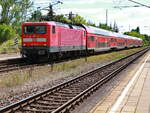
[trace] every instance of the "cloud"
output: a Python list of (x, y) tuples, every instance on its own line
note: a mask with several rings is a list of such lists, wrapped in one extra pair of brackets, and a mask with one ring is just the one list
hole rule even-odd
[(103, 12), (105, 10), (101, 8), (91, 8), (87, 9), (81, 8), (83, 9), (75, 8), (69, 8), (67, 9), (62, 9), (58, 12), (64, 13), (62, 12), (69, 13), (67, 12), (73, 11), (75, 13), (80, 13), (81, 15), (81, 13), (86, 15), (86, 14), (90, 15), (93, 14), (91, 15), (96, 14)]
[[(123, 29), (128, 30), (129, 30), (129, 24), (131, 29), (137, 27), (137, 26), (141, 26), (142, 30), (141, 31), (145, 33), (145, 32), (149, 33), (148, 30), (143, 30), (146, 28), (142, 27), (146, 25), (150, 26), (149, 21), (150, 21), (150, 17), (149, 15), (150, 9), (144, 7), (132, 8), (125, 8), (121, 10), (120, 9), (116, 9), (112, 8), (116, 5), (117, 5), (117, 1), (120, 1), (118, 0), (60, 0), (64, 3), (62, 5), (58, 5), (59, 8), (56, 12), (58, 13), (67, 14), (71, 11), (76, 14), (78, 14), (85, 18), (85, 19), (90, 20), (96, 23), (102, 22), (105, 23), (106, 13), (106, 9), (108, 9), (108, 22), (113, 24), (114, 20), (119, 26), (123, 26)], [(44, 1), (35, 0), (35, 2), (39, 4), (41, 7), (42, 5), (43, 4), (47, 4), (43, 6), (49, 5), (48, 3), (51, 1), (47, 0), (42, 0)], [(135, 5), (135, 4), (128, 1), (129, 0), (119, 0), (122, 1), (121, 4), (122, 5), (130, 6)], [(149, 0), (140, 0), (141, 3), (149, 3)], [(56, 6), (55, 6), (56, 8), (58, 7)]]
[(69, 1), (64, 0), (64, 3), (67, 4), (75, 4), (73, 5), (79, 4), (77, 5), (82, 4), (82, 5), (89, 4), (93, 4), (101, 2), (106, 3), (110, 3), (109, 0), (106, 1), (102, 0), (67, 0)]

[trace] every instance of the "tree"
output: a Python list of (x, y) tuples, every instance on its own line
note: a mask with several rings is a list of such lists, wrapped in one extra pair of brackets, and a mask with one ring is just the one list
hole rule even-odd
[(150, 45), (150, 36), (149, 36), (145, 34), (144, 33), (145, 38), (144, 39), (145, 45)]
[(110, 26), (112, 25), (109, 26), (105, 24), (99, 23), (99, 26), (97, 27), (107, 30), (108, 30), (113, 32), (117, 32)]
[(119, 32), (118, 26), (117, 25), (115, 20), (114, 22), (113, 31), (115, 32)]
[(144, 38), (144, 35), (141, 34), (136, 32), (126, 32), (123, 34), (129, 35), (135, 37)]
[(140, 28), (138, 26), (136, 29), (132, 29), (131, 32), (135, 32), (140, 33)]
[(0, 0), (0, 6), (2, 7), (0, 17), (0, 23), (3, 24), (14, 24), (14, 25), (19, 22), (26, 20), (26, 16), (28, 9), (32, 6), (32, 2), (29, 0)]
[(77, 14), (76, 16), (75, 14), (74, 18), (73, 16), (71, 20), (72, 24), (87, 24), (86, 20), (84, 18)]
[(62, 14), (61, 15), (57, 15), (53, 17), (55, 21), (65, 23), (70, 23), (72, 21), (67, 18)]
[(95, 23), (90, 20), (89, 20), (87, 24), (87, 25), (95, 27), (97, 27)]
[(31, 19), (30, 17), (29, 21), (41, 21), (42, 15), (41, 11), (40, 10), (36, 10), (38, 11), (34, 11), (31, 15)]
[[(143, 43), (145, 46), (150, 45), (150, 36), (147, 35), (144, 35), (137, 32), (135, 32), (134, 30), (131, 30), (132, 32), (126, 32), (124, 33), (125, 35), (129, 35), (130, 36), (141, 38), (143, 40)], [(133, 31), (134, 31), (134, 32)]]
[(3, 25), (0, 25), (0, 44), (1, 44), (6, 41), (12, 39), (13, 39), (17, 37), (16, 31), (10, 26), (5, 24), (1, 24)]

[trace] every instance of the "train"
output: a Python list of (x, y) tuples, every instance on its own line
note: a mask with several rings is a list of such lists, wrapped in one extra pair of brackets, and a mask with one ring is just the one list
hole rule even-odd
[(103, 51), (108, 51), (114, 49), (121, 49), (125, 48), (138, 47), (142, 46), (142, 40), (139, 38), (126, 35), (124, 35), (120, 33), (113, 32), (98, 28), (92, 26), (84, 25), (83, 24), (79, 25), (68, 24), (52, 21), (48, 21), (50, 22), (26, 22), (22, 24), (22, 46), (21, 53), (23, 57), (26, 57), (33, 60), (37, 60), (39, 58), (43, 57), (49, 59), (53, 59), (58, 58), (63, 56), (67, 56), (87, 54), (92, 54)]

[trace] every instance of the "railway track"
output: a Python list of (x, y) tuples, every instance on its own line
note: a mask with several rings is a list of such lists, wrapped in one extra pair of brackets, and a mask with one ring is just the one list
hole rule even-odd
[[(15, 70), (25, 69), (33, 67), (42, 66), (49, 64), (51, 65), (55, 63), (65, 62), (69, 60), (73, 60), (81, 57), (76, 57), (66, 58), (68, 57), (57, 60), (50, 61), (48, 62), (46, 61), (34, 63), (35, 62), (28, 62), (28, 59), (24, 58), (9, 59), (9, 60), (0, 61), (0, 73), (3, 73)], [(86, 56), (81, 56), (84, 57)]]
[[(55, 63), (65, 62), (69, 60), (72, 60), (83, 57), (85, 58), (87, 56), (80, 56), (82, 57), (75, 56), (77, 57), (64, 58), (57, 60), (50, 61), (48, 62), (35, 63), (27, 62), (29, 61), (25, 58), (18, 58), (12, 59), (1, 61), (0, 62), (0, 73), (3, 73), (12, 71), (16, 70), (25, 69), (33, 67), (46, 65), (49, 64), (51, 65)], [(96, 54), (94, 55), (96, 55), (100, 54), (98, 53)]]
[[(27, 62), (29, 61), (25, 58), (15, 58), (17, 59), (13, 59), (2, 61), (0, 63), (0, 73), (3, 73), (16, 70), (25, 69), (33, 67), (47, 65), (47, 64), (51, 64), (54, 62), (43, 62), (35, 63)], [(56, 63), (63, 62), (61, 61), (53, 61)]]
[(32, 63), (27, 61), (27, 59), (23, 58), (25, 59), (21, 58), (17, 58), (19, 59), (14, 59), (3, 61), (0, 62), (0, 73), (3, 73), (16, 70), (25, 69), (33, 67), (42, 66), (49, 64), (58, 63), (67, 61), (68, 59), (61, 60), (57, 61), (46, 62)]
[(21, 69), (19, 68), (25, 66), (29, 65), (29, 64), (25, 62), (25, 58), (14, 58), (16, 59), (4, 60), (5, 61), (0, 61), (0, 73), (7, 72), (14, 70)]
[(81, 75), (81, 76), (75, 78), (71, 80), (64, 83), (62, 83), (52, 88), (46, 90), (42, 92), (35, 95), (29, 97), (18, 102), (5, 107), (1, 109), (0, 110), (1, 113), (6, 112), (12, 112), (21, 113), (19, 112), (28, 113), (36, 113), (34, 112), (41, 113), (70, 113), (71, 110), (77, 105), (89, 96), (95, 91), (103, 84), (109, 80), (121, 71), (131, 63), (142, 55), (150, 49), (148, 48), (145, 49), (140, 51), (124, 58), (117, 60), (98, 68)]

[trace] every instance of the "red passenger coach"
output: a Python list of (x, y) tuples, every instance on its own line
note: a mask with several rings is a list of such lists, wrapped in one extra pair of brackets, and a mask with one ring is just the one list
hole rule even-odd
[(125, 38), (121, 37), (122, 36), (118, 33), (116, 33), (109, 31), (94, 27), (88, 26), (83, 26), (86, 28), (87, 34), (87, 46), (88, 50), (90, 50), (94, 52), (103, 51), (107, 51), (111, 49), (117, 48), (120, 49), (125, 47)]
[(107, 51), (111, 49), (120, 49), (133, 47), (137, 47), (142, 46), (142, 40), (138, 38), (125, 35), (121, 34), (122, 33), (117, 33), (113, 32), (98, 28), (90, 26), (86, 26), (84, 25), (82, 26), (86, 29), (87, 35), (87, 45), (88, 51), (94, 52), (103, 51)]
[(23, 24), (22, 25), (22, 55), (25, 56), (32, 58), (32, 59), (38, 56), (45, 56), (50, 58), (53, 57), (59, 53), (63, 54), (64, 53), (70, 52), (81, 51), (86, 49), (86, 36), (84, 28), (83, 28), (79, 26), (72, 25), (59, 23), (57, 22), (27, 22)]
[(86, 26), (84, 25), (85, 28), (87, 33), (87, 47), (89, 51), (94, 52), (101, 51), (105, 51), (109, 49), (110, 49), (110, 47), (109, 43), (108, 43), (110, 39), (109, 34), (109, 32), (105, 30), (90, 26)]

